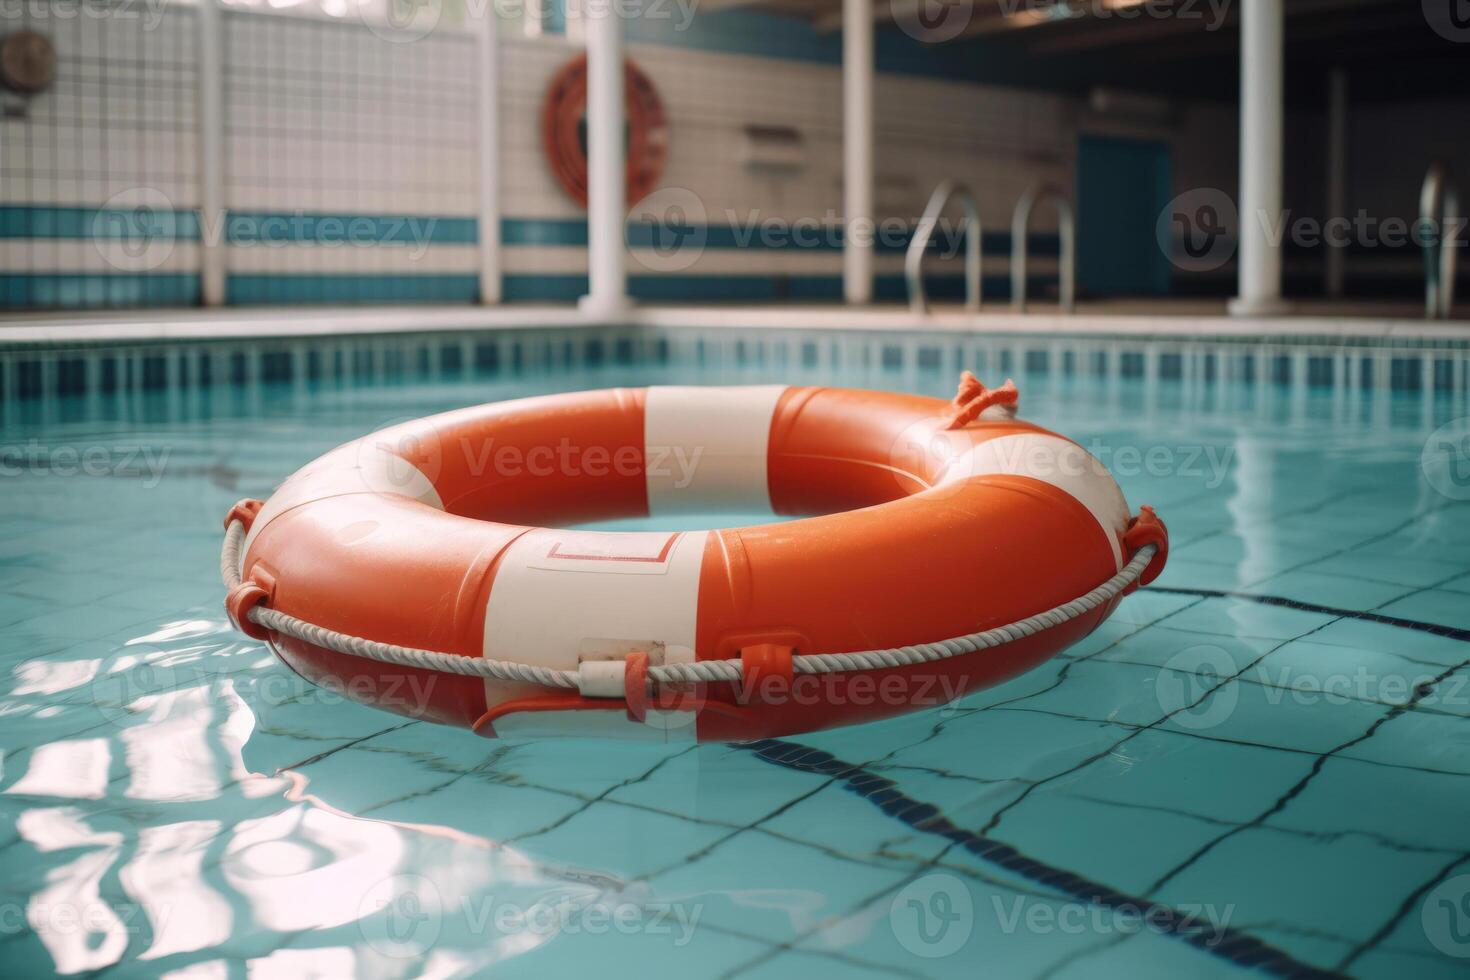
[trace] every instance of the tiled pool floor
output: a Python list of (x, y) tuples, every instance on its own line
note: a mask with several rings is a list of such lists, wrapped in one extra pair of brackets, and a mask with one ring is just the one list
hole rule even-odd
[(303, 685), (264, 648), (227, 628), (216, 574), (220, 517), (239, 496), (266, 496), (278, 479), (327, 448), (391, 421), (474, 402), (561, 389), (666, 382), (825, 382), (950, 393), (944, 372), (826, 372), (609, 366), (562, 373), (342, 388), (260, 387), (24, 405), (4, 422), (0, 534), (0, 960), (13, 975), (101, 970), (107, 976), (596, 975), (1165, 977), (1325, 971), (1373, 977), (1465, 975), (1470, 962), (1470, 479), (1427, 477), (1420, 458), (1433, 431), (1468, 413), (1463, 401), (1437, 395), (1018, 375), (1025, 415), (1079, 439), (1112, 464), (1132, 504), (1153, 503), (1170, 524), (1174, 553), (1158, 586), (1133, 595), (1095, 635), (1033, 672), (945, 709), (873, 725), (745, 746), (654, 746), (597, 742), (500, 743), (392, 716)]

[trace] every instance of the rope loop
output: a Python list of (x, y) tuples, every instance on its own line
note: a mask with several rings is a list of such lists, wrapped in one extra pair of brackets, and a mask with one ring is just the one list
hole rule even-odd
[(1014, 418), (1019, 402), (1019, 392), (1013, 380), (1008, 378), (1003, 385), (994, 389), (987, 388), (972, 372), (966, 370), (962, 374), (956, 394), (951, 403), (952, 414), (945, 426), (945, 430), (956, 430), (961, 429), (978, 419), (985, 410), (993, 406), (1001, 406)]
[[(1038, 614), (990, 630), (912, 646), (854, 652), (795, 655), (790, 658), (792, 672), (799, 674), (823, 674), (907, 667), (957, 657), (1014, 642), (1078, 618), (1109, 603), (1128, 590), (1142, 577), (1161, 546), (1152, 542), (1142, 544), (1118, 572), (1086, 594)], [(261, 603), (246, 610), (246, 618), (272, 632), (336, 652), (379, 662), (465, 676), (532, 683), (553, 688), (579, 689), (579, 672), (392, 645), (330, 630), (296, 618)], [(647, 666), (647, 679), (656, 684), (741, 681), (743, 674), (740, 658)], [(228, 527), (221, 553), (221, 578), (232, 593), (241, 582), (240, 566), (245, 524), (236, 518)]]

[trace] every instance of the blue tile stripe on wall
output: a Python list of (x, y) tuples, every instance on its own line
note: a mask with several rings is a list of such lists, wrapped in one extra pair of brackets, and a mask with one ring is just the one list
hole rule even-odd
[[(474, 245), (479, 239), (476, 219), (457, 216), (334, 214), (278, 212), (230, 212), (225, 219), (224, 240), (241, 247), (307, 243), (370, 246), (376, 244)], [(403, 273), (394, 275), (352, 274), (233, 273), (228, 276), (226, 301), (231, 304), (391, 302), (472, 302), (478, 297), (478, 279), (472, 274)], [(87, 308), (194, 305), (200, 301), (197, 277), (189, 273), (111, 273), (49, 272), (0, 274), (0, 305), (11, 307)], [(22, 239), (202, 241), (206, 234), (196, 211), (9, 205), (0, 207), (0, 238)], [(756, 301), (836, 300), (843, 294), (839, 275), (762, 274), (631, 275), (628, 288), (636, 298), (654, 300), (746, 299)], [(800, 239), (788, 232), (763, 238), (754, 227), (731, 224), (658, 225), (635, 221), (628, 223), (627, 239), (632, 247), (701, 247), (716, 250), (839, 251), (842, 229), (809, 227)], [(521, 247), (587, 247), (588, 232), (585, 218), (504, 218), (501, 227), (503, 245)], [(505, 276), (504, 293), (506, 300), (571, 301), (587, 292), (585, 274), (512, 274)], [(927, 280), (935, 297), (961, 296), (963, 280), (957, 275), (931, 275)], [(906, 296), (901, 276), (878, 276), (874, 287), (878, 298), (901, 300)], [(1003, 232), (983, 235), (983, 252), (1001, 257), (1009, 253), (1010, 235)], [(1030, 237), (1032, 254), (1057, 255), (1058, 236), (1048, 233)], [(897, 231), (878, 246), (881, 252), (901, 252), (907, 245), (908, 231)], [(1006, 276), (986, 277), (986, 294), (998, 298), (1009, 294)], [(941, 232), (931, 246), (936, 252), (956, 252), (963, 244)], [(1056, 279), (1044, 275), (1033, 280), (1038, 290)]]
[(324, 274), (232, 274), (227, 277), (225, 302), (229, 305), (293, 304), (324, 303), (329, 304), (419, 302), (469, 303), (478, 300), (480, 282), (475, 274)]
[[(843, 294), (841, 275), (732, 274), (728, 275), (630, 275), (628, 281), (629, 294), (636, 299), (650, 301), (695, 301), (729, 298), (758, 302), (841, 301)], [(586, 294), (589, 286), (586, 274), (508, 275), (503, 278), (503, 294), (505, 301), (570, 301)], [(962, 275), (931, 275), (924, 278), (931, 299), (963, 299), (964, 284)], [(874, 278), (875, 299), (899, 302), (907, 300), (906, 285), (901, 275), (880, 275)], [(998, 301), (1009, 297), (1009, 277), (986, 277), (984, 288), (987, 301)], [(1056, 276), (1031, 276), (1028, 281), (1033, 296), (1056, 283)]]
[[(840, 251), (843, 234), (842, 227), (825, 228), (809, 227), (797, 234), (788, 227), (764, 238), (756, 227), (742, 224), (694, 223), (675, 225), (633, 220), (628, 223), (626, 234), (629, 246), (673, 248), (688, 245), (720, 250), (740, 249), (786, 251)], [(588, 240), (588, 227), (585, 219), (506, 218), (502, 220), (502, 244), (510, 246), (547, 246), (586, 247)], [(1027, 237), (1032, 255), (1058, 255), (1060, 250), (1058, 234), (1036, 233)], [(1008, 232), (989, 232), (982, 235), (982, 251), (987, 255), (1009, 255), (1011, 237)], [(885, 233), (876, 248), (881, 252), (903, 252), (907, 247), (913, 229), (895, 230), (890, 234)], [(933, 252), (951, 252), (963, 247), (956, 234), (940, 228), (929, 246)]]
[(197, 212), (189, 210), (158, 210), (142, 207), (136, 209), (69, 206), (0, 205), (0, 239), (153, 239), (170, 238), (177, 241), (196, 241), (201, 238)]
[(327, 245), (346, 244), (376, 244), (452, 245), (475, 244), (478, 240), (477, 223), (475, 218), (407, 215), (295, 214), (230, 211), (226, 217), (225, 239), (232, 244), (285, 244), (297, 242), (310, 242)]
[[(460, 216), (231, 212), (226, 215), (224, 239), (232, 244), (391, 244), (470, 245), (478, 242), (477, 219)], [(170, 238), (177, 241), (201, 241), (204, 237), (198, 213), (187, 210), (169, 211), (90, 208), (86, 207), (0, 205), (0, 239), (69, 239)], [(789, 229), (766, 237), (754, 225), (711, 223), (662, 224), (630, 220), (626, 233), (631, 247), (675, 246), (690, 242), (710, 249), (839, 250), (843, 229), (808, 226), (798, 235)], [(586, 246), (589, 238), (586, 218), (503, 218), (501, 224), (502, 244), (516, 246)], [(1028, 237), (1033, 254), (1058, 254), (1058, 239), (1055, 233), (1038, 233)], [(983, 237), (985, 254), (1007, 254), (1010, 244), (1009, 232), (988, 232)], [(893, 229), (878, 246), (883, 252), (906, 249), (910, 232)], [(931, 247), (949, 251), (962, 244), (941, 228)]]
[(26, 308), (93, 309), (135, 307), (191, 306), (200, 303), (199, 276), (190, 273), (130, 274), (0, 273), (0, 307), (17, 309)]

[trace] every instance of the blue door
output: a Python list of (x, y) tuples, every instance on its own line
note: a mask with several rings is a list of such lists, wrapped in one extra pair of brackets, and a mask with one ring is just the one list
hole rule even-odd
[(1156, 240), (1156, 220), (1171, 199), (1172, 175), (1170, 148), (1164, 142), (1086, 135), (1080, 137), (1077, 161), (1078, 255), (1078, 287), (1082, 296), (1153, 296), (1169, 294), (1171, 271), (1169, 259)]

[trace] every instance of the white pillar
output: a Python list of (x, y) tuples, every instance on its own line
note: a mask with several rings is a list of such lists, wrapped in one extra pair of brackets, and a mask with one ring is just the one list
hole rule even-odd
[(624, 149), (625, 108), (622, 21), (611, 5), (599, 6), (586, 14), (588, 73), (587, 123), (588, 152), (589, 294), (581, 299), (581, 307), (594, 317), (616, 316), (628, 307), (625, 259), (626, 199)]
[[(1329, 73), (1328, 79), (1326, 197), (1326, 222), (1339, 222), (1346, 217), (1347, 204), (1348, 154), (1348, 81), (1346, 72), (1341, 68), (1333, 68)], [(1346, 247), (1334, 247), (1335, 232), (1324, 243), (1324, 291), (1329, 298), (1341, 297), (1344, 287)]]
[(1282, 241), (1273, 242), (1283, 219), (1284, 16), (1283, 0), (1243, 0), (1241, 11), (1241, 108), (1238, 295), (1229, 305), (1232, 315), (1269, 315), (1283, 313), (1290, 309), (1281, 299)]
[(502, 298), (500, 215), (498, 194), (499, 154), (498, 22), (495, 4), (486, 4), (478, 15), (482, 21), (477, 28), (479, 157), (479, 206), (477, 216), (479, 251), (479, 291), (481, 304), (497, 304)]
[(844, 164), (844, 297), (851, 304), (869, 304), (873, 297), (874, 236), (874, 151), (873, 92), (875, 65), (874, 42), (874, 0), (843, 0)]
[(197, 8), (198, 50), (197, 60), (198, 82), (197, 138), (198, 142), (200, 237), (200, 271), (201, 303), (205, 306), (219, 306), (224, 304), (226, 279), (225, 204), (223, 186), (223, 162), (225, 137), (223, 100), (222, 13), (216, 0), (200, 0)]

